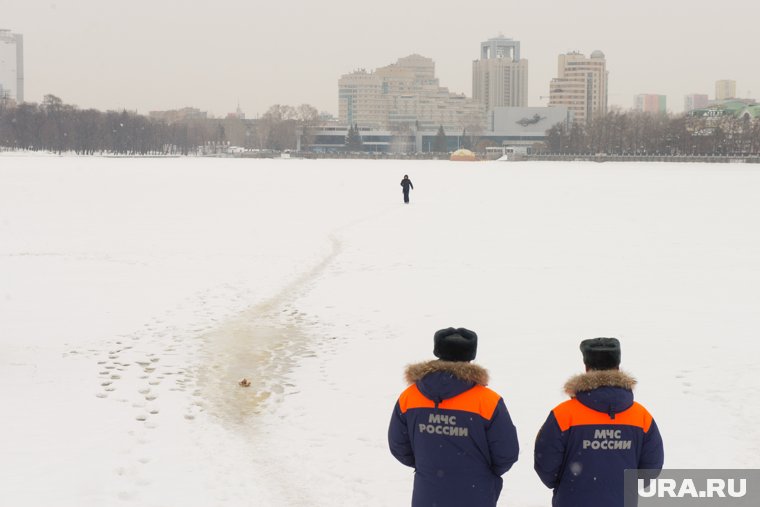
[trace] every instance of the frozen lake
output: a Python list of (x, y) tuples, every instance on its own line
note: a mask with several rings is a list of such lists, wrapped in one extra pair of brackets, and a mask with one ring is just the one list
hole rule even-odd
[[(562, 384), (582, 367), (578, 341), (594, 336), (618, 336), (623, 346), (623, 368), (638, 378), (637, 399), (651, 411), (664, 435), (667, 468), (758, 468), (760, 431), (750, 423), (760, 416), (757, 332), (760, 327), (760, 168), (739, 165), (536, 163), (413, 161), (74, 158), (0, 154), (0, 397), (3, 401), (0, 505), (112, 506), (396, 506), (410, 503), (412, 474), (387, 452), (386, 428), (408, 364), (432, 358), (432, 333), (439, 328), (464, 326), (479, 332), (478, 363), (490, 370), (493, 388), (503, 396), (520, 435), (521, 459), (506, 475), (500, 505), (547, 506), (550, 495), (532, 470), (533, 439), (550, 410), (563, 399)], [(403, 205), (399, 182), (405, 173), (414, 181), (410, 205)], [(248, 389), (236, 385), (242, 376), (253, 381)]]

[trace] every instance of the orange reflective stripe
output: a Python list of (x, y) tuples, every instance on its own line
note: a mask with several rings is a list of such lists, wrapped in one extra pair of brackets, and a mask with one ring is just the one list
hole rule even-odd
[(644, 432), (648, 432), (652, 422), (652, 417), (644, 407), (636, 402), (628, 409), (620, 413), (615, 414), (614, 420), (608, 414), (596, 411), (584, 405), (574, 397), (556, 407), (553, 412), (561, 431), (567, 431), (571, 426), (590, 425), (627, 425), (642, 428)]
[[(477, 385), (467, 391), (453, 398), (444, 400), (437, 406), (441, 409), (457, 410), (475, 413), (480, 415), (487, 420), (491, 419), (501, 397), (497, 393), (486, 387), (481, 385)], [(403, 414), (409, 409), (418, 408), (435, 408), (434, 402), (423, 395), (419, 390), (416, 385), (412, 385), (401, 394), (399, 401), (400, 408)]]
[(499, 401), (501, 398), (498, 394), (486, 387), (481, 385), (476, 385), (475, 387), (453, 398), (445, 400), (438, 406), (440, 408), (465, 411), (479, 414), (487, 420), (491, 419)]
[(411, 385), (400, 395), (399, 402), (400, 408), (402, 413), (406, 413), (407, 409), (420, 408), (434, 408), (435, 405), (433, 401), (425, 397), (419, 390), (416, 385)]

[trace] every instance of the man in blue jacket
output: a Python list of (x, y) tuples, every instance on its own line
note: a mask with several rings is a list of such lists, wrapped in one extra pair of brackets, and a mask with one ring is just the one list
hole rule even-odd
[(388, 434), (390, 451), (401, 463), (415, 469), (412, 507), (495, 507), (502, 488), (501, 476), (517, 461), (519, 449), (515, 428), (502, 398), (487, 387), (488, 373), (483, 367), (469, 363), (476, 357), (477, 333), (463, 328), (448, 328), (437, 331), (434, 336), (434, 355), (440, 359), (407, 366), (406, 379), (410, 385), (400, 396), (393, 411)]
[(534, 468), (545, 485), (554, 490), (552, 503), (553, 507), (624, 507), (624, 469), (649, 469), (648, 477), (656, 476), (662, 468), (664, 457), (663, 444), (658, 428), (652, 417), (644, 407), (633, 400), (633, 388), (637, 381), (619, 369), (621, 355), (620, 344), (616, 338), (596, 338), (582, 341), (580, 346), (587, 372), (571, 378), (565, 385), (565, 392), (572, 398), (554, 408), (539, 432), (535, 443)]
[(402, 188), (404, 203), (409, 204), (409, 195), (410, 189), (413, 189), (413, 185), (411, 181), (408, 176), (409, 175), (404, 175), (403, 179), (401, 180), (400, 184)]

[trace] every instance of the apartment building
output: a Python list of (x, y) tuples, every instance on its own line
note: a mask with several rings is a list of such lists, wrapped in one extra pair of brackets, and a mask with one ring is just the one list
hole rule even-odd
[(591, 53), (590, 59), (578, 51), (559, 55), (558, 60), (558, 77), (551, 80), (549, 107), (567, 107), (573, 114), (575, 121), (586, 122), (598, 114), (603, 114), (607, 112), (608, 97), (608, 72), (606, 68), (606, 60), (603, 52), (597, 50)]
[(737, 97), (736, 92), (736, 81), (732, 80), (718, 80), (715, 84), (715, 100), (718, 101), (730, 99)]
[(665, 114), (667, 111), (667, 100), (665, 95), (651, 94), (639, 94), (634, 97), (634, 110), (647, 113), (656, 114)]
[(485, 111), (482, 105), (462, 94), (456, 94), (441, 86), (435, 75), (435, 65), (432, 59), (415, 54), (400, 59), (395, 63), (370, 72), (363, 69), (341, 76), (338, 83), (339, 107), (339, 119), (343, 124), (397, 131), (412, 129), (429, 129), (441, 126), (450, 131), (476, 126), (481, 128), (485, 123)]
[(684, 112), (692, 111), (698, 109), (702, 109), (707, 107), (709, 103), (709, 99), (707, 94), (689, 94), (684, 97)]

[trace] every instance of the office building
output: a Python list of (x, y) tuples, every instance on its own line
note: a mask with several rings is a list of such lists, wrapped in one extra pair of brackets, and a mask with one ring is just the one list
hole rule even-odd
[(481, 43), (480, 59), (473, 61), (472, 80), (473, 99), (482, 104), (488, 113), (496, 107), (526, 107), (528, 92), (528, 61), (520, 57), (520, 42), (504, 37), (497, 37)]
[(24, 75), (23, 52), (23, 35), (13, 33), (6, 29), (0, 29), (0, 98), (12, 99), (19, 103), (24, 102)]
[(715, 84), (715, 100), (718, 101), (736, 98), (736, 81), (732, 80), (718, 80)]
[(641, 112), (656, 114), (664, 114), (667, 112), (666, 105), (666, 95), (650, 94), (639, 94), (634, 97), (634, 110)]
[[(479, 143), (486, 143), (498, 151), (505, 147), (520, 148), (527, 152), (538, 144), (546, 141), (547, 131), (556, 125), (560, 124), (567, 128), (572, 122), (572, 113), (565, 107), (496, 107), (489, 112), (487, 128), (477, 133), (470, 130), (447, 130), (446, 134), (449, 152), (458, 149), (477, 139)], [(420, 153), (432, 151), (437, 139), (437, 129), (416, 129), (412, 131), (402, 132), (360, 126), (358, 130), (362, 140), (362, 150), (372, 152)], [(308, 150), (319, 152), (337, 152), (345, 149), (345, 142), (348, 131), (347, 125), (322, 125), (309, 131), (310, 138)], [(299, 133), (299, 144), (306, 137), (305, 131)]]
[(345, 125), (352, 125), (397, 131), (413, 129), (430, 129), (442, 126), (448, 131), (460, 131), (464, 128), (481, 127), (485, 122), (485, 111), (481, 105), (462, 94), (450, 93), (447, 88), (441, 87), (435, 75), (435, 65), (432, 59), (415, 54), (400, 59), (394, 64), (369, 72), (363, 69), (341, 76), (338, 83), (339, 105), (339, 119)]
[(577, 51), (559, 55), (558, 60), (558, 77), (551, 80), (549, 107), (566, 107), (573, 113), (575, 121), (587, 122), (597, 115), (606, 113), (608, 100), (608, 74), (605, 56), (601, 51), (595, 50), (589, 58)]

